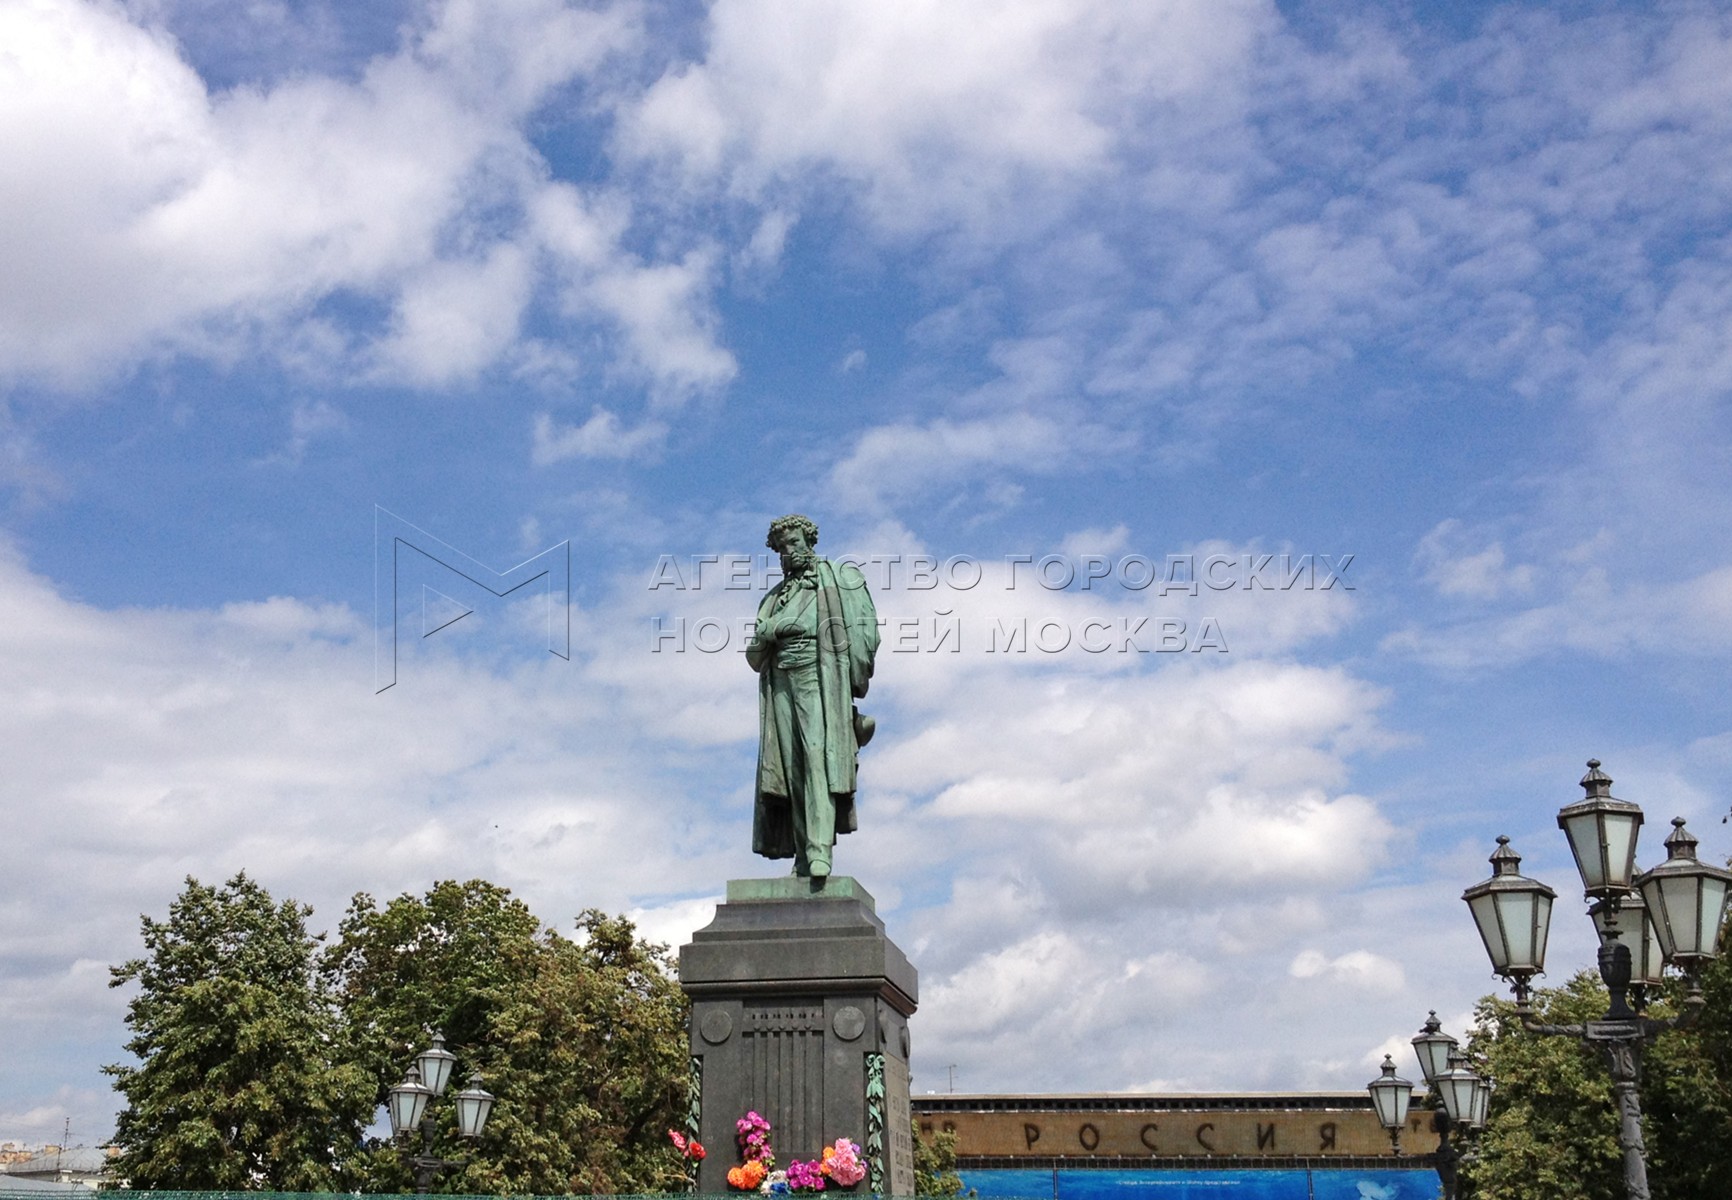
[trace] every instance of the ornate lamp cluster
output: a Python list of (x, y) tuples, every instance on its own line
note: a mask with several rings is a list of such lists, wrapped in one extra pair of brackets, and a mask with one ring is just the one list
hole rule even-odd
[[(426, 1194), (438, 1172), (468, 1163), (468, 1158), (446, 1159), (434, 1156), (431, 1152), (435, 1122), (428, 1111), (430, 1101), (445, 1094), (457, 1057), (445, 1048), (443, 1034), (435, 1032), (430, 1047), (416, 1056), (403, 1081), (388, 1090), (387, 1110), (394, 1138), (406, 1140), (418, 1129), (422, 1140), (421, 1152), (408, 1159), (415, 1172), (417, 1192)], [(496, 1099), (483, 1088), (480, 1072), (472, 1072), (468, 1087), (454, 1096), (459, 1133), (466, 1139), (480, 1138)]]
[[(1693, 1024), (1701, 1009), (1700, 969), (1717, 955), (1732, 873), (1697, 860), (1697, 841), (1678, 817), (1666, 841), (1667, 861), (1645, 872), (1636, 871), (1637, 840), (1644, 817), (1639, 806), (1611, 796), (1612, 779), (1601, 771), (1599, 760), (1588, 760), (1583, 799), (1561, 808), (1557, 819), (1570, 844), (1600, 940), (1598, 966), (1611, 998), (1604, 1020), (1556, 1027), (1534, 1022), (1531, 1004), (1532, 977), (1544, 972), (1547, 937), (1555, 891), (1518, 873), (1521, 860), (1501, 835), (1492, 857), (1493, 876), (1463, 892), (1496, 974), (1511, 982), (1521, 1023), (1529, 1033), (1575, 1036), (1599, 1047), (1607, 1056), (1619, 1108), (1627, 1196), (1632, 1200), (1649, 1198), (1637, 1085), (1642, 1045), (1663, 1029)], [(1644, 1017), (1650, 990), (1659, 984), (1668, 965), (1682, 972), (1689, 987), (1682, 1015), (1665, 1022)]]
[[(1441, 1136), (1435, 1159), (1446, 1200), (1455, 1200), (1458, 1162), (1465, 1156), (1451, 1141), (1451, 1133), (1482, 1129), (1488, 1117), (1492, 1083), (1472, 1070), (1469, 1059), (1453, 1037), (1443, 1032), (1434, 1010), (1412, 1042), (1424, 1078), (1439, 1107), (1433, 1118), (1433, 1129)], [(1399, 1138), (1411, 1105), (1413, 1084), (1397, 1076), (1393, 1057), (1385, 1055), (1381, 1076), (1367, 1085), (1380, 1124), (1390, 1133), (1394, 1153), (1399, 1154)]]

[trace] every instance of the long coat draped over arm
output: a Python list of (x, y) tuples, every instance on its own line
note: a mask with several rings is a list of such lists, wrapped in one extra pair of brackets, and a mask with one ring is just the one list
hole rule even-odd
[[(823, 711), (826, 769), (832, 798), (837, 807), (835, 827), (838, 834), (857, 830), (854, 800), (858, 752), (852, 700), (866, 696), (880, 639), (875, 609), (861, 572), (851, 564), (836, 565), (821, 558), (814, 564), (818, 575), (818, 672)], [(774, 650), (753, 639), (746, 657), (760, 678), (760, 738), (753, 834), (753, 851), (770, 858), (793, 857), (795, 852), (783, 755), (771, 710)], [(768, 592), (757, 612), (758, 627), (767, 628), (787, 581)]]

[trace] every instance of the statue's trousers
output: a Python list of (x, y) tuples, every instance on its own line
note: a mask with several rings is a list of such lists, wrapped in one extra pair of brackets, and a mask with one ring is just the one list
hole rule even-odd
[(790, 784), (790, 812), (796, 860), (828, 865), (835, 840), (835, 805), (832, 799), (826, 766), (825, 715), (818, 666), (818, 648), (815, 640), (801, 640), (781, 647), (775, 658), (770, 690), (778, 745), (782, 756), (783, 777)]

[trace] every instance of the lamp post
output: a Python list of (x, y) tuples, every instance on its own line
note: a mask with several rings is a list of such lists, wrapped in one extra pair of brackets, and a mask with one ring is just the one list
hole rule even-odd
[[(417, 1129), (421, 1138), (421, 1152), (411, 1154), (408, 1160), (414, 1171), (417, 1194), (426, 1194), (439, 1172), (468, 1163), (469, 1158), (443, 1159), (432, 1154), (435, 1120), (429, 1112), (429, 1102), (445, 1092), (457, 1057), (446, 1049), (442, 1034), (435, 1032), (429, 1048), (417, 1055), (404, 1080), (388, 1091), (387, 1110), (394, 1138), (406, 1141)], [(480, 1137), (496, 1099), (482, 1088), (480, 1072), (473, 1072), (468, 1087), (454, 1096), (459, 1134), (470, 1140)]]
[(1391, 1056), (1386, 1055), (1382, 1065), (1380, 1077), (1367, 1084), (1375, 1112), (1380, 1123), (1390, 1134), (1393, 1154), (1400, 1155), (1399, 1139), (1411, 1102), (1413, 1086), (1410, 1082), (1396, 1076), (1396, 1067)]
[(1439, 1106), (1433, 1113), (1433, 1129), (1440, 1135), (1436, 1161), (1445, 1200), (1455, 1200), (1458, 1184), (1458, 1164), (1465, 1156), (1459, 1145), (1451, 1140), (1452, 1131), (1459, 1137), (1467, 1131), (1484, 1125), (1489, 1103), (1490, 1082), (1472, 1071), (1467, 1057), (1453, 1037), (1443, 1032), (1434, 1010), (1412, 1041), (1426, 1083)]
[[(1703, 1004), (1699, 980), (1700, 968), (1716, 956), (1732, 873), (1697, 861), (1695, 840), (1678, 817), (1666, 842), (1668, 861), (1652, 870), (1636, 874), (1636, 839), (1644, 817), (1639, 807), (1611, 796), (1612, 779), (1601, 771), (1599, 760), (1589, 760), (1583, 799), (1560, 809), (1557, 822), (1568, 838), (1600, 938), (1598, 968), (1611, 996), (1608, 1011), (1602, 1020), (1554, 1026), (1535, 1021), (1531, 1005), (1531, 978), (1542, 973), (1553, 893), (1545, 885), (1518, 875), (1520, 860), (1503, 836), (1491, 858), (1493, 877), (1464, 891), (1495, 973), (1511, 982), (1522, 1027), (1534, 1034), (1575, 1037), (1601, 1050), (1607, 1062), (1620, 1119), (1619, 1135), (1627, 1198), (1649, 1200), (1638, 1083), (1644, 1045), (1664, 1029), (1694, 1025)], [(1679, 1017), (1661, 1021), (1644, 1016), (1648, 989), (1658, 984), (1667, 963), (1683, 972), (1689, 989)]]

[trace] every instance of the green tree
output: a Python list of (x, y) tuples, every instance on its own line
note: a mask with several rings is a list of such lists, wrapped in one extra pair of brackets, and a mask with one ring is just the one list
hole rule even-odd
[(667, 1137), (667, 1129), (682, 1126), (689, 1073), (685, 1002), (664, 949), (637, 941), (631, 922), (592, 910), (580, 915), (576, 940), (547, 934), (535, 974), (502, 997), (490, 1027), (490, 1052), (501, 1082), (500, 1156), (464, 1181), (485, 1191), (519, 1190), (591, 1192), (646, 1191), (683, 1188), (684, 1170)]
[[(1477, 1137), (1477, 1158), (1463, 1167), (1464, 1193), (1480, 1200), (1619, 1200), (1625, 1192), (1609, 1072), (1599, 1053), (1573, 1038), (1522, 1032), (1511, 1002), (1489, 996), (1480, 1002), (1469, 1050), (1497, 1084), (1488, 1128)], [(1695, 1028), (1665, 1032), (1648, 1045), (1642, 1062), (1641, 1091), (1651, 1190), (1655, 1200), (1722, 1200), (1732, 1193), (1732, 965), (1722, 958), (1703, 972), (1705, 1006)], [(1569, 1025), (1603, 1017), (1609, 997), (1595, 973), (1582, 972), (1560, 988), (1535, 990), (1539, 1021)], [(1657, 1018), (1675, 1014), (1684, 995), (1681, 983), (1670, 980), (1648, 1012)]]
[(125, 1047), (139, 1062), (104, 1067), (127, 1102), (117, 1120), (115, 1171), (137, 1188), (326, 1190), (345, 1183), (373, 1098), (372, 1079), (335, 1053), (332, 1012), (313, 972), (317, 939), (305, 929), (309, 909), (290, 900), (279, 903), (243, 872), (216, 889), (189, 878), (165, 921), (141, 918), (146, 954), (111, 969), (111, 986), (139, 985), (125, 1016), (132, 1035)]
[[(1479, 1002), (1469, 1046), (1477, 1067), (1496, 1081), (1492, 1118), (1477, 1140), (1477, 1158), (1463, 1164), (1462, 1178), (1476, 1200), (1622, 1200), (1622, 1177), (1610, 1078), (1599, 1057), (1576, 1038), (1536, 1036), (1522, 1030), (1512, 1002), (1488, 996)], [(1582, 972), (1561, 987), (1535, 989), (1534, 1004), (1539, 1021), (1556, 1024), (1575, 1023), (1604, 1016), (1608, 997), (1595, 974)]]
[[(356, 894), (320, 964), (320, 974), (341, 1009), (346, 1052), (377, 1084), (377, 1102), (383, 1105), (387, 1088), (399, 1081), (414, 1054), (425, 1048), (430, 1031), (440, 1031), (459, 1054), (486, 1042), (491, 1016), (500, 995), (534, 972), (542, 930), (540, 921), (506, 889), (477, 879), (465, 883), (439, 882), (422, 897), (403, 895), (380, 908), (367, 893)], [(457, 1069), (466, 1073), (480, 1064), (462, 1061)]]
[[(638, 941), (631, 922), (589, 910), (579, 917), (575, 939), (546, 928), (504, 889), (481, 881), (439, 883), (423, 897), (402, 896), (381, 909), (367, 896), (357, 896), (324, 963), (325, 974), (342, 1002), (351, 1054), (376, 1072), (379, 1100), (433, 1028), (442, 1031), (459, 1058), (458, 1078), (478, 1069), (499, 1103), (479, 1144), (459, 1147), (447, 1104), (436, 1151), (444, 1156), (473, 1153), (473, 1162), (440, 1182), (451, 1191), (541, 1193), (644, 1191), (678, 1186), (684, 1175), (665, 1131), (680, 1124), (687, 1079), (686, 1008), (665, 949)], [(383, 1190), (406, 1186), (407, 1170), (393, 1146), (375, 1145), (369, 1155), (369, 1185)]]
[[(963, 1194), (964, 1186), (957, 1169), (956, 1134), (952, 1131), (939, 1131), (926, 1138), (922, 1134), (918, 1117), (913, 1121), (913, 1135), (915, 1178), (915, 1194), (919, 1196), (958, 1196)], [(967, 1195), (976, 1195), (971, 1189)]]
[[(1705, 1004), (1693, 1029), (1666, 1032), (1653, 1044), (1643, 1064), (1641, 1091), (1650, 1167), (1650, 1184), (1655, 1200), (1723, 1200), (1732, 1194), (1732, 965), (1723, 956), (1702, 973)], [(1676, 1012), (1685, 992), (1680, 982), (1671, 979), (1665, 989), (1669, 1008)]]

